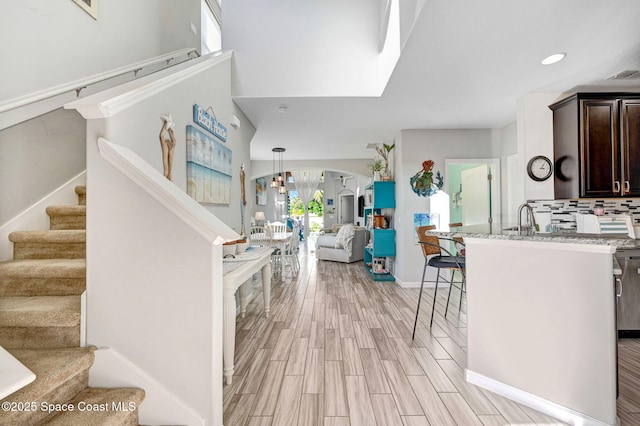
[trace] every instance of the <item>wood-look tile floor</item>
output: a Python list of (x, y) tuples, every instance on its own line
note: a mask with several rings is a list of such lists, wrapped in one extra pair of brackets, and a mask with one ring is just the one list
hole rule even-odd
[[(345, 264), (317, 260), (301, 246), (300, 259), (301, 269), (297, 277), (288, 272), (282, 277), (275, 276), (272, 285), (271, 314), (269, 320), (264, 317), (260, 286), (257, 282), (245, 319), (237, 319), (236, 359), (233, 383), (224, 387), (224, 424), (228, 426), (249, 425), (305, 425), (343, 426), (396, 425), (400, 426), (485, 425), (558, 425), (562, 422), (467, 383), (463, 373), (466, 361), (466, 321), (464, 302), (461, 314), (457, 312), (458, 292), (454, 289), (448, 317), (443, 316), (447, 291), (439, 291), (433, 328), (430, 333), (427, 325), (434, 290), (425, 290), (416, 340), (412, 341), (411, 336), (418, 293), (418, 289), (403, 289), (393, 282), (372, 282), (361, 263)], [(640, 342), (626, 339), (620, 343), (620, 393), (618, 408), (621, 425), (640, 425)]]

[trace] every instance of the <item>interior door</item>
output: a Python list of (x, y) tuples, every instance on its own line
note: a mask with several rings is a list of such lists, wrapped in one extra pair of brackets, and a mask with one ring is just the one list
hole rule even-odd
[(462, 219), (464, 225), (472, 225), (489, 223), (489, 219), (491, 215), (491, 200), (490, 185), (491, 181), (488, 178), (490, 169), (488, 165), (484, 164), (474, 168), (462, 171), (461, 175), (463, 194), (461, 203), (462, 209)]
[(339, 196), (339, 219), (338, 223), (345, 224), (354, 223), (354, 194), (344, 194)]

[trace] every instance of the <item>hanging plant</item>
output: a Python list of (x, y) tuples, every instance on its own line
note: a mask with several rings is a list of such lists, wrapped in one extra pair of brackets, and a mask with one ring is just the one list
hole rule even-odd
[(436, 172), (435, 177), (432, 170), (435, 164), (432, 160), (427, 160), (422, 163), (422, 169), (410, 178), (410, 184), (414, 193), (420, 196), (428, 197), (433, 195), (443, 188), (443, 178), (439, 171)]

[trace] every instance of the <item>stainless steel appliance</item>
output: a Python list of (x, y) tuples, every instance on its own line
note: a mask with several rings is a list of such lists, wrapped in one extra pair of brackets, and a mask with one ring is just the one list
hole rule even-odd
[(640, 337), (640, 249), (618, 250), (615, 255), (622, 268), (622, 274), (616, 288), (617, 300), (617, 324), (618, 334), (620, 338), (631, 337)]

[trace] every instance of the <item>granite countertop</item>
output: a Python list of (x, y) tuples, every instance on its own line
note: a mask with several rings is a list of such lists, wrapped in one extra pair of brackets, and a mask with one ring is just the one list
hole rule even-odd
[(597, 245), (607, 245), (614, 246), (618, 248), (631, 249), (640, 248), (640, 241), (629, 237), (625, 234), (585, 234), (567, 231), (563, 231), (551, 233), (536, 233), (525, 231), (520, 234), (512, 224), (484, 224), (482, 225), (475, 225), (452, 228), (448, 231), (442, 230), (433, 230), (428, 233), (441, 236), (510, 240), (537, 241), (560, 243), (586, 244)]

